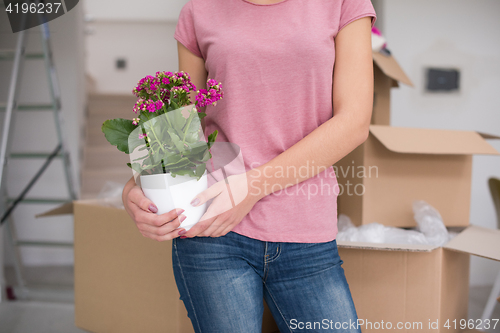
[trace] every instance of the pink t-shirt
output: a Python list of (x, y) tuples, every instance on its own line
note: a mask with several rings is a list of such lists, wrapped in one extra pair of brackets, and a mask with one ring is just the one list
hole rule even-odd
[[(194, 54), (204, 59), (209, 78), (222, 82), (225, 97), (215, 106), (207, 106), (206, 132), (220, 131), (217, 141), (231, 142), (240, 146), (246, 169), (252, 169), (267, 162), (286, 150), (306, 136), (320, 125), (332, 117), (332, 77), (335, 58), (334, 38), (341, 29), (354, 20), (368, 16), (375, 22), (375, 13), (370, 0), (287, 0), (271, 5), (260, 5), (244, 0), (191, 0), (182, 9), (174, 37)], [(337, 236), (337, 180), (332, 167), (328, 170), (299, 184), (271, 194), (260, 200), (233, 231), (255, 239), (278, 242), (302, 242), (307, 243), (331, 241)], [(301, 171), (283, 168), (283, 173), (274, 176), (292, 175)]]

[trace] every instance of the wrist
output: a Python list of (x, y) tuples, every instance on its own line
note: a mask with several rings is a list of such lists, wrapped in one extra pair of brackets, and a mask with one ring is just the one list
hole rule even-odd
[(265, 178), (260, 168), (254, 168), (246, 173), (248, 185), (248, 195), (256, 202), (267, 196), (269, 193), (266, 192), (266, 183)]

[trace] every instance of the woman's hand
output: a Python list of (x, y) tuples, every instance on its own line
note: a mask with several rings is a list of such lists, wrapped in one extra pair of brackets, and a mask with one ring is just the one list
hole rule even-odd
[(260, 198), (259, 196), (249, 193), (249, 190), (247, 174), (230, 176), (223, 180), (216, 183), (195, 197), (191, 204), (194, 206), (198, 206), (212, 199), (214, 199), (198, 223), (193, 226), (188, 232), (184, 234), (181, 238), (198, 236), (213, 237), (217, 237), (224, 236), (236, 226), (249, 212), (255, 204)]
[(130, 216), (135, 221), (137, 227), (143, 236), (159, 241), (164, 241), (171, 240), (187, 232), (183, 229), (177, 229), (186, 216), (182, 214), (184, 210), (180, 209), (176, 209), (161, 215), (156, 215), (158, 209), (149, 199), (145, 197), (141, 188), (135, 184), (133, 177), (125, 186), (122, 194), (122, 198), (125, 209)]

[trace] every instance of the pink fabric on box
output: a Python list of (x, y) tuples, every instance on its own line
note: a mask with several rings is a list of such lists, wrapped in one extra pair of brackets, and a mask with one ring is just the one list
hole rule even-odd
[[(175, 33), (175, 38), (197, 56), (204, 58), (209, 77), (221, 82), (225, 96), (216, 106), (207, 106), (206, 132), (219, 131), (218, 141), (231, 142), (240, 145), (247, 170), (266, 163), (299, 141), (323, 123), (332, 117), (332, 79), (335, 56), (334, 38), (341, 29), (354, 20), (368, 16), (372, 17), (372, 26), (375, 21), (375, 13), (370, 0), (287, 0), (271, 5), (257, 5), (245, 0), (191, 0), (182, 9)], [(333, 167), (299, 184), (269, 195), (258, 202), (244, 219), (232, 230), (240, 234), (265, 241), (310, 243), (332, 241), (337, 235), (337, 211), (336, 202), (338, 189)], [(284, 169), (282, 173), (288, 172), (293, 175), (293, 170)]]

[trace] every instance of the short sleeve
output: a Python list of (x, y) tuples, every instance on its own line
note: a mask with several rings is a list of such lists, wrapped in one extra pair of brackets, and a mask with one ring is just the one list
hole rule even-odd
[(181, 10), (174, 34), (174, 38), (186, 47), (190, 51), (198, 57), (203, 58), (197, 41), (196, 36), (194, 21), (193, 8), (193, 2), (189, 1)]
[(338, 31), (342, 30), (345, 26), (354, 21), (361, 18), (366, 17), (372, 17), (372, 27), (374, 26), (376, 19), (376, 14), (373, 6), (370, 0), (344, 0), (342, 4), (341, 11), (339, 26)]

